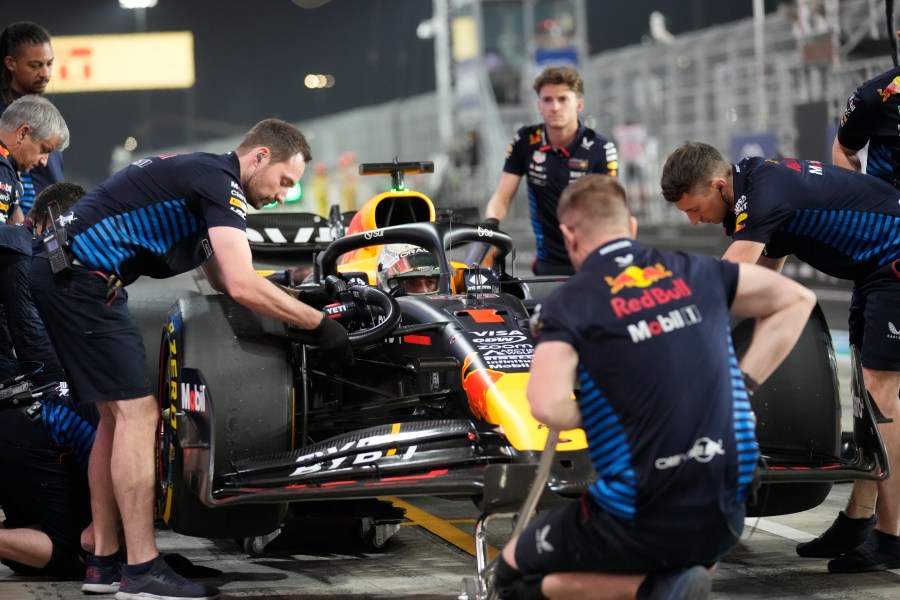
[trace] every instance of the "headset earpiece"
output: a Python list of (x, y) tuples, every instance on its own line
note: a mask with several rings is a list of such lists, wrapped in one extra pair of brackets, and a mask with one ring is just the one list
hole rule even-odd
[(265, 154), (264, 153), (260, 153), (256, 156), (258, 164), (264, 158), (265, 156)]

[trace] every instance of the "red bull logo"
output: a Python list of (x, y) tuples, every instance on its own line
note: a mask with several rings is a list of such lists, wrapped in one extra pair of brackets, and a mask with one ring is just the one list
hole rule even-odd
[(741, 213), (736, 220), (736, 225), (734, 231), (736, 233), (740, 231), (746, 227), (746, 222), (748, 218), (748, 213)]
[(891, 82), (884, 90), (878, 90), (878, 92), (882, 98), (882, 102), (886, 102), (891, 96), (900, 93), (900, 76), (896, 76)]
[(630, 266), (614, 277), (607, 276), (603, 278), (610, 287), (612, 294), (616, 294), (626, 288), (645, 288), (662, 279), (672, 276), (672, 272), (666, 269), (660, 262), (655, 265), (651, 265), (642, 268), (634, 265)]

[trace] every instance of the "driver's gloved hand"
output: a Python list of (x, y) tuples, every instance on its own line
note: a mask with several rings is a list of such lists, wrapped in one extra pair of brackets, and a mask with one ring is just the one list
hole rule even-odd
[(335, 320), (324, 315), (322, 322), (315, 328), (308, 331), (307, 341), (305, 343), (316, 346), (326, 353), (332, 356), (335, 360), (344, 362), (351, 365), (353, 361), (353, 354), (349, 342), (347, 331)]
[(478, 227), (494, 231), (499, 231), (500, 222), (497, 218), (486, 218), (477, 224)]

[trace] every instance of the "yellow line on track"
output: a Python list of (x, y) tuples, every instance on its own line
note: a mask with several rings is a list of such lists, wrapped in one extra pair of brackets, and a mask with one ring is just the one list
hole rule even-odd
[[(451, 523), (416, 507), (398, 498), (383, 498), (394, 505), (406, 509), (406, 518), (414, 524), (426, 530), (473, 556), (476, 555), (476, 547), (475, 538), (456, 527)], [(488, 560), (492, 559), (500, 550), (488, 545)], [(455, 522), (473, 522), (470, 520), (455, 520)]]

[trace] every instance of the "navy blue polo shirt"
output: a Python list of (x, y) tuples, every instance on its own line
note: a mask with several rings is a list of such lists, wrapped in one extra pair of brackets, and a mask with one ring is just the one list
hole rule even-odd
[(852, 150), (859, 150), (869, 143), (866, 172), (900, 188), (900, 67), (896, 67), (860, 85), (848, 100), (837, 134), (839, 143)]
[(618, 239), (599, 248), (586, 259), (578, 273), (539, 306), (536, 327), (538, 343), (561, 340), (578, 352), (579, 406), (592, 460), (599, 477), (587, 493), (604, 511), (625, 521), (665, 528), (673, 523), (717, 524), (743, 506), (759, 455), (750, 405), (732, 345), (729, 309), (737, 288), (739, 266), (710, 257), (647, 248), (632, 240)]
[(241, 184), (238, 157), (233, 153), (223, 154), (195, 153), (142, 159), (121, 170), (84, 196), (62, 219), (72, 240), (72, 248), (76, 258), (89, 268), (118, 275), (125, 285), (143, 275), (164, 279), (196, 268), (213, 255), (208, 236), (208, 227), (225, 226), (246, 230), (247, 206)]
[(734, 214), (729, 214), (724, 224), (726, 231), (735, 241), (742, 240), (764, 243), (766, 256), (777, 258), (792, 254), (824, 273), (842, 279), (860, 281), (883, 269), (889, 269), (892, 262), (900, 258), (900, 191), (879, 179), (836, 166), (794, 159), (769, 160), (753, 156), (733, 166), (734, 196)]
[(590, 173), (617, 175), (618, 165), (617, 151), (614, 143), (579, 122), (579, 128), (572, 143), (567, 147), (553, 150), (546, 136), (544, 124), (523, 127), (518, 130), (509, 146), (503, 172), (526, 177), (531, 221), (536, 240), (537, 259), (560, 264), (570, 264), (556, 214), (559, 197), (568, 184)]

